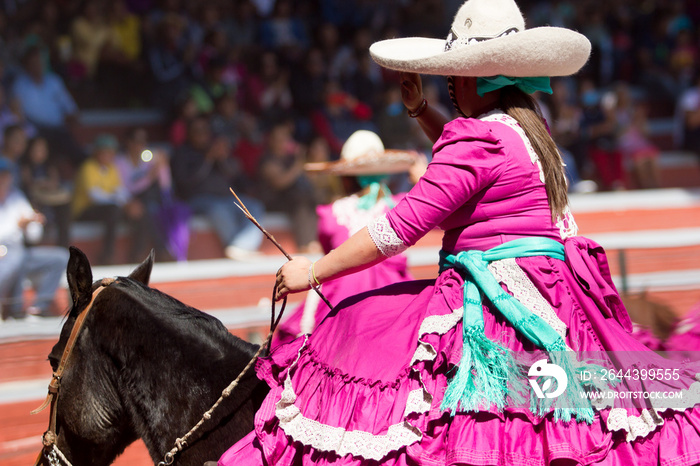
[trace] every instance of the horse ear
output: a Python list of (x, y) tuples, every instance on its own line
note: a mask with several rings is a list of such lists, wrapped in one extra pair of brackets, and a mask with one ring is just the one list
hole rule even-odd
[(145, 285), (148, 286), (150, 279), (151, 274), (154, 261), (154, 250), (152, 249), (149, 255), (128, 277), (140, 282)]
[(86, 255), (78, 248), (72, 246), (69, 248), (70, 254), (67, 269), (67, 281), (74, 306), (82, 299), (91, 296), (92, 286), (93, 281), (91, 267)]

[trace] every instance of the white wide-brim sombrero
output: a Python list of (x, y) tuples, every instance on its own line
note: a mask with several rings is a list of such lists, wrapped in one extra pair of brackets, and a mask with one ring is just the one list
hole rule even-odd
[(576, 73), (587, 62), (591, 49), (590, 41), (581, 34), (569, 29), (557, 27), (542, 27), (526, 29), (523, 16), (514, 0), (467, 0), (457, 12), (447, 40), (415, 37), (384, 40), (374, 43), (369, 50), (372, 57), (378, 64), (389, 69), (435, 75), (485, 77), (501, 75), (515, 77), (564, 76)]
[(414, 152), (395, 150), (386, 150), (379, 136), (375, 132), (364, 130), (358, 130), (349, 137), (341, 149), (341, 157), (338, 161), (332, 162), (306, 163), (304, 168), (310, 172), (330, 173), (337, 175), (359, 176), (384, 175), (407, 172), (418, 159), (418, 155)]

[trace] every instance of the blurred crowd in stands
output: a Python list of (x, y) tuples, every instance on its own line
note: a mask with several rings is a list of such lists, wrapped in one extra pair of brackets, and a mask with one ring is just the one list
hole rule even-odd
[[(277, 210), (289, 214), (299, 251), (316, 251), (314, 207), (343, 195), (339, 181), (305, 174), (302, 163), (337, 159), (344, 140), (358, 128), (378, 132), (386, 147), (430, 153), (430, 144), (413, 120), (405, 115), (396, 74), (376, 66), (367, 52), (375, 40), (405, 35), (444, 37), (461, 0), (129, 0), (0, 0), (0, 155), (10, 161), (16, 188), (22, 189), (49, 227), (42, 242), (69, 245), (72, 220), (94, 221), (104, 225), (103, 247), (97, 263), (113, 263), (117, 225), (126, 220), (132, 233), (129, 260), (141, 259), (147, 247), (155, 247), (162, 258), (186, 259), (189, 215), (205, 215), (221, 240), (223, 254), (236, 260), (254, 257), (263, 238), (233, 205), (228, 186), (234, 187), (254, 215)], [(695, 0), (519, 0), (530, 27), (545, 25), (572, 27), (585, 34), (594, 45), (591, 61), (579, 76), (552, 80), (554, 95), (538, 95), (551, 130), (565, 158), (572, 191), (611, 190), (660, 187), (658, 160), (661, 149), (676, 148), (700, 153), (700, 3)], [(114, 134), (102, 134), (88, 141), (80, 140), (81, 110), (155, 107), (163, 116), (164, 136), (152, 142), (145, 127), (132, 126), (119, 141)], [(424, 76), (424, 91), (429, 104), (452, 112), (444, 78)], [(673, 121), (673, 143), (661, 148), (649, 123), (661, 119)], [(407, 189), (406, 180), (398, 179), (395, 189)]]

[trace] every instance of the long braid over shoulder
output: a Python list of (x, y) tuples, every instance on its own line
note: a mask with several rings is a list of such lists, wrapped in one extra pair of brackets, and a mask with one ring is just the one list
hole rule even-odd
[(568, 204), (567, 185), (561, 156), (545, 125), (540, 109), (534, 98), (514, 86), (508, 86), (501, 90), (501, 109), (512, 117), (520, 124), (538, 156), (543, 170), (548, 201), (553, 221), (563, 213)]

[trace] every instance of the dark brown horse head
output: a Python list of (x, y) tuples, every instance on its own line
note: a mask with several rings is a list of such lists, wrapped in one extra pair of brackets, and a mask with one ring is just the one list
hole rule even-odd
[[(57, 410), (57, 447), (75, 464), (109, 464), (130, 443), (138, 438), (128, 420), (123, 403), (113, 382), (116, 375), (113, 367), (102, 365), (91, 355), (96, 351), (88, 347), (94, 344), (90, 322), (86, 322), (85, 328), (79, 336), (60, 382), (60, 389)], [(114, 283), (110, 280), (93, 281), (91, 266), (85, 254), (77, 248), (71, 247), (67, 271), (67, 280), (72, 303), (58, 341), (48, 356), (52, 369), (56, 371), (78, 316), (86, 312), (96, 290), (105, 285), (109, 286)], [(153, 253), (126, 278), (148, 285), (153, 264)], [(114, 299), (115, 292), (110, 290), (104, 296), (96, 298), (91, 311), (100, 315), (102, 306)]]
[[(249, 361), (256, 347), (232, 336), (218, 320), (148, 286), (153, 265), (153, 253), (128, 276), (93, 282), (92, 271), (86, 256), (79, 249), (71, 248), (67, 272), (68, 285), (73, 304), (67, 315), (59, 340), (49, 355), (52, 370), (56, 371), (76, 322), (81, 314), (85, 315), (84, 322), (60, 382), (56, 421), (57, 446), (74, 466), (110, 464), (131, 443), (139, 438), (143, 439), (154, 462), (160, 461), (176, 439), (188, 431), (217, 399), (221, 392)], [(241, 389), (205, 427), (210, 432), (200, 441), (195, 441), (178, 459), (178, 464), (201, 464), (205, 461), (215, 459), (229, 446), (251, 430), (254, 413), (266, 391), (253, 374), (244, 378)]]

